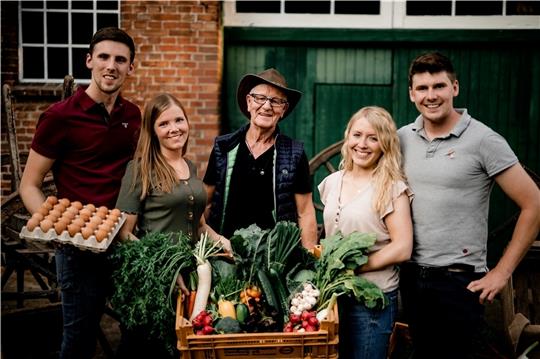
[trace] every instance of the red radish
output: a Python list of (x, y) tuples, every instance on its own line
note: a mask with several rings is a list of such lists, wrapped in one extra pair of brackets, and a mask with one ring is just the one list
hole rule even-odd
[(205, 334), (205, 335), (213, 333), (214, 329), (214, 328), (208, 325), (204, 326), (202, 330), (203, 334)]
[(310, 325), (308, 325), (305, 327), (305, 331), (308, 332), (313, 332), (318, 330), (314, 327)]

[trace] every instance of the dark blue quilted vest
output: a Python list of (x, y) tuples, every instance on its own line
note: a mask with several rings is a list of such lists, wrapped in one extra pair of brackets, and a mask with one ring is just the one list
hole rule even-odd
[[(295, 202), (293, 186), (294, 180), (300, 159), (304, 151), (302, 142), (294, 140), (287, 136), (279, 134), (279, 128), (275, 144), (277, 152), (274, 185), (274, 192), (276, 216), (276, 221), (287, 220), (297, 223), (297, 210)], [(218, 180), (212, 199), (211, 210), (208, 222), (216, 230), (221, 231), (224, 212), (226, 205), (224, 202), (227, 170), (228, 164), (228, 156), (229, 152), (233, 151), (245, 137), (249, 124), (247, 124), (235, 132), (215, 138), (214, 150), (216, 161), (217, 178)]]

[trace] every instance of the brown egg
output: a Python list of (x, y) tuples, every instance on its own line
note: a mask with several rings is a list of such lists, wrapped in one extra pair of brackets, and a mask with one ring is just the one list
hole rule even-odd
[(48, 202), (43, 202), (41, 206), (41, 208), (45, 208), (50, 211), (53, 207), (53, 204), (52, 204)]
[(52, 205), (56, 205), (54, 204), (58, 203), (58, 198), (55, 196), (48, 196), (46, 200), (46, 202), (50, 203)]
[(102, 222), (108, 224), (111, 229), (114, 228), (115, 225), (117, 221), (113, 219), (108, 217), (109, 218), (106, 218), (104, 222)]
[(60, 217), (56, 223), (64, 223), (67, 229), (67, 224), (68, 226), (71, 222), (71, 219), (64, 217)]
[(84, 208), (80, 210), (79, 215), (84, 215), (89, 217), (92, 216), (93, 212), (92, 210), (91, 212), (91, 210), (87, 208)]
[(44, 219), (40, 222), (40, 226), (41, 230), (45, 233), (48, 232), (52, 227), (53, 229), (53, 222), (49, 219)]
[(40, 222), (41, 221), (36, 218), (33, 217), (29, 219), (26, 225), (26, 226), (29, 231), (33, 231), (40, 223)]
[(64, 231), (67, 229), (67, 223), (63, 221), (59, 221), (54, 224), (54, 228), (57, 235), (59, 235)]
[(97, 230), (95, 233), (96, 239), (98, 242), (102, 242), (103, 240), (107, 238), (108, 234), (109, 233), (103, 230)]
[(93, 234), (94, 230), (94, 229), (88, 226), (86, 226), (81, 229), (81, 233), (83, 237), (83, 239), (87, 239)]
[(38, 224), (42, 219), (43, 221), (44, 215), (42, 213), (38, 212), (37, 212), (33, 214), (31, 218), (33, 218), (38, 220)]
[(117, 217), (117, 218), (121, 216), (121, 211), (117, 208), (115, 208), (111, 210), (110, 215), (113, 215)]
[(65, 208), (66, 207), (67, 208), (70, 204), (70, 203), (69, 199), (65, 198), (63, 198), (59, 200), (59, 203), (63, 204)]
[(71, 205), (78, 209), (79, 210), (83, 209), (83, 206), (81, 202), (79, 201), (74, 201), (70, 203), (72, 204)]
[(96, 211), (96, 209), (95, 205), (91, 204), (88, 204), (84, 207), (88, 209), (92, 212), (92, 213)]
[(59, 202), (60, 203), (55, 204), (53, 208), (58, 210), (63, 213), (69, 205), (67, 206), (66, 207), (63, 203)]
[(61, 217), (61, 216), (63, 212), (62, 212), (57, 209), (52, 209), (49, 213), (48, 215), (51, 216), (53, 216), (57, 218)]
[(46, 216), (45, 215), (44, 220), (46, 219), (49, 220), (53, 223), (55, 223), (58, 219), (59, 218), (53, 215), (50, 214)]
[(48, 213), (49, 211), (50, 210), (44, 207), (40, 207), (38, 211), (35, 213), (39, 213), (43, 215), (44, 216), (46, 216)]
[(106, 231), (108, 234), (111, 230), (111, 226), (108, 224), (104, 222), (98, 226), (98, 231), (101, 230)]
[(68, 211), (65, 211), (62, 215), (61, 219), (62, 218), (65, 218), (69, 220), (70, 223), (76, 216), (76, 214), (72, 212)]
[(105, 206), (101, 206), (95, 211), (102, 212), (108, 213), (108, 208)]
[(89, 220), (89, 222), (90, 222), (96, 225), (96, 226), (102, 223), (103, 219), (100, 217), (96, 215), (92, 216)]
[(72, 224), (75, 224), (81, 228), (84, 227), (85, 223), (84, 219), (83, 219), (79, 217), (72, 219)]
[(95, 216), (96, 216), (102, 219), (103, 221), (107, 216), (107, 212), (101, 212), (97, 211), (95, 214)]
[(85, 227), (90, 228), (91, 228), (93, 232), (94, 231), (96, 230), (99, 224), (94, 222), (92, 222), (90, 221), (85, 223)]
[(76, 224), (72, 223), (73, 224), (69, 224), (67, 228), (69, 235), (72, 237), (79, 232), (80, 232), (81, 228), (81, 227)]
[(67, 212), (74, 213), (76, 216), (79, 212), (79, 208), (78, 210), (75, 206), (71, 205), (64, 210)]

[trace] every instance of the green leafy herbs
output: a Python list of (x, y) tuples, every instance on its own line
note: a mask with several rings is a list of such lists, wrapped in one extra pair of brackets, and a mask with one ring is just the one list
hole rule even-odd
[(313, 278), (313, 283), (320, 291), (319, 303), (318, 307), (322, 309), (327, 307), (337, 296), (344, 295), (349, 295), (354, 297), (369, 308), (382, 308), (387, 305), (387, 300), (381, 289), (371, 282), (363, 278), (356, 275), (354, 271), (361, 266), (366, 263), (368, 259), (367, 254), (368, 248), (374, 244), (376, 239), (375, 234), (354, 232), (346, 236), (339, 232), (334, 235), (321, 240), (323, 249), (321, 257), (315, 264), (315, 275)]
[(300, 247), (300, 230), (295, 223), (287, 221), (279, 221), (272, 230), (262, 230), (255, 223), (246, 228), (237, 230), (230, 239), (234, 254), (235, 262), (240, 273), (236, 273), (242, 279), (249, 283), (252, 281), (256, 272), (261, 268), (267, 270), (273, 269), (281, 275), (283, 275), (286, 268), (290, 263), (291, 254)]
[(295, 223), (286, 221), (279, 221), (276, 225), (269, 233), (267, 241), (266, 252), (266, 269), (272, 269), (281, 275), (283, 275), (289, 257), (293, 251), (299, 246), (301, 238), (300, 235), (300, 230)]
[(237, 230), (236, 230), (230, 240), (234, 254), (234, 258), (237, 268), (237, 274), (240, 279), (247, 283), (251, 283), (255, 272), (263, 266), (266, 250), (266, 237), (268, 233), (268, 230), (261, 230), (255, 223), (246, 228)]
[(178, 274), (181, 270), (192, 270), (195, 266), (194, 249), (190, 238), (181, 233), (173, 234), (152, 233), (145, 236), (138, 241), (131, 241), (115, 246), (111, 254), (114, 270), (112, 278), (113, 284), (113, 293), (110, 299), (113, 309), (119, 314), (121, 321), (128, 329), (143, 328), (148, 334), (149, 338), (161, 340), (171, 352), (176, 342), (174, 330), (175, 313), (172, 293), (175, 287)]

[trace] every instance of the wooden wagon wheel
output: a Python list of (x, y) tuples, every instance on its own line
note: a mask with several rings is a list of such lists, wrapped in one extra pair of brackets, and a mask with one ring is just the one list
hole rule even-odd
[[(51, 245), (42, 243), (28, 242), (19, 237), (20, 230), (26, 223), (30, 216), (23, 204), (17, 190), (2, 200), (1, 209), (2, 265), (4, 269), (2, 276), (2, 294), (5, 299), (16, 299), (18, 308), (24, 307), (24, 301), (31, 299), (48, 298), (52, 303), (60, 300), (57, 284), (54, 260), (54, 249)], [(24, 275), (28, 269), (42, 290), (30, 291), (25, 288)], [(3, 290), (12, 274), (17, 274), (17, 289), (14, 293)], [(45, 195), (55, 194), (55, 187), (51, 177), (44, 182), (43, 189)]]
[[(344, 141), (342, 140), (329, 146), (321, 151), (312, 158), (309, 162), (309, 168), (312, 179), (320, 169), (324, 167), (326, 170), (325, 175), (330, 174), (336, 171), (338, 169), (333, 165), (332, 161), (336, 162), (335, 161), (338, 156), (340, 156), (340, 151)], [(317, 217), (321, 217), (324, 207), (317, 199), (319, 198), (317, 194), (314, 198), (314, 206), (316, 211)], [(322, 223), (318, 223), (318, 238), (322, 238), (324, 235), (324, 227)], [(318, 184), (314, 183), (315, 187)]]

